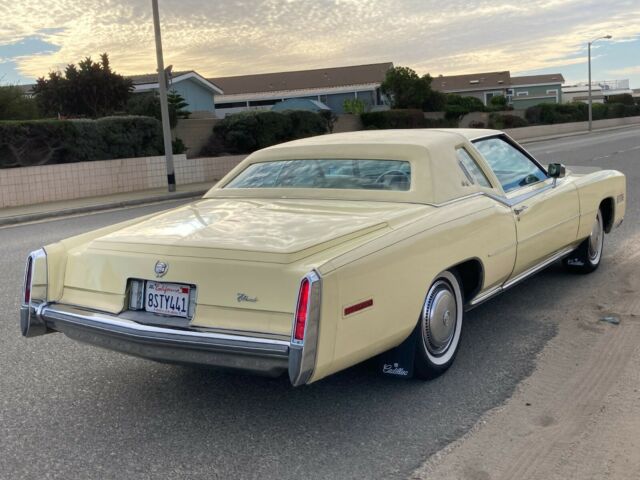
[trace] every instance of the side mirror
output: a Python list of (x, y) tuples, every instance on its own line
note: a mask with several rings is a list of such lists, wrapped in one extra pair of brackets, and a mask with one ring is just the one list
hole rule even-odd
[(564, 177), (566, 173), (566, 169), (564, 165), (560, 163), (550, 163), (547, 170), (549, 177), (550, 177), (555, 179)]

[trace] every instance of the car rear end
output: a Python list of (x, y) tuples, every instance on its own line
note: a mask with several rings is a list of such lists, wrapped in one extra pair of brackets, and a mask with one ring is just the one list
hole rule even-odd
[[(164, 362), (205, 365), (262, 375), (277, 376), (287, 372), (294, 387), (310, 382), (316, 364), (323, 282), (317, 271), (306, 265), (191, 258), (187, 256), (166, 256), (159, 260), (155, 254), (135, 254), (79, 247), (66, 252), (57, 244), (31, 253), (27, 259), (21, 303), (20, 319), (22, 334), (28, 338), (60, 331), (72, 339), (128, 354)], [(211, 278), (217, 279), (212, 288)]]

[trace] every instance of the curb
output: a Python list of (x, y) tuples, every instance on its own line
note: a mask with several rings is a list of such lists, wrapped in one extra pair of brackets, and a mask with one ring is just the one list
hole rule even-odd
[(183, 199), (200, 197), (205, 194), (208, 190), (199, 190), (197, 191), (181, 192), (128, 200), (117, 201), (106, 203), (75, 207), (61, 210), (33, 213), (0, 218), (0, 226), (14, 225), (24, 223), (47, 219), (72, 215), (77, 214), (94, 212), (148, 204), (159, 203), (167, 201)]

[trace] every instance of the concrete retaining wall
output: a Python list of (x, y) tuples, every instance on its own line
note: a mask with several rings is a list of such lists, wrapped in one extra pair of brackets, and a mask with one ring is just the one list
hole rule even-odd
[[(86, 162), (7, 169), (0, 169), (0, 208), (74, 199), (161, 188), (165, 186), (167, 181), (164, 156), (157, 156), (101, 161)], [(219, 179), (239, 163), (245, 156), (234, 156), (207, 158), (188, 159), (183, 155), (175, 155), (174, 160), (177, 185), (205, 182), (212, 182)]]
[[(532, 126), (504, 130), (512, 137), (517, 140), (523, 140), (541, 137), (583, 132), (586, 132), (588, 128), (588, 122), (573, 122), (559, 124)], [(629, 125), (636, 125), (640, 124), (640, 116), (630, 117), (593, 121), (593, 130), (622, 126)]]

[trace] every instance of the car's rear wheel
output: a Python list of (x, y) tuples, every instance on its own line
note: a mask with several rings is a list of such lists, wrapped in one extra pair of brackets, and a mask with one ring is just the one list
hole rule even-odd
[(601, 263), (605, 234), (602, 210), (598, 210), (592, 229), (590, 236), (583, 241), (574, 252), (571, 253), (563, 262), (565, 266), (569, 271), (586, 274), (595, 271)]
[(455, 272), (445, 271), (438, 275), (427, 292), (417, 327), (417, 337), (414, 370), (415, 377), (425, 379), (430, 379), (438, 376), (448, 369), (453, 362), (458, 350), (463, 318), (463, 297), (460, 280)]

